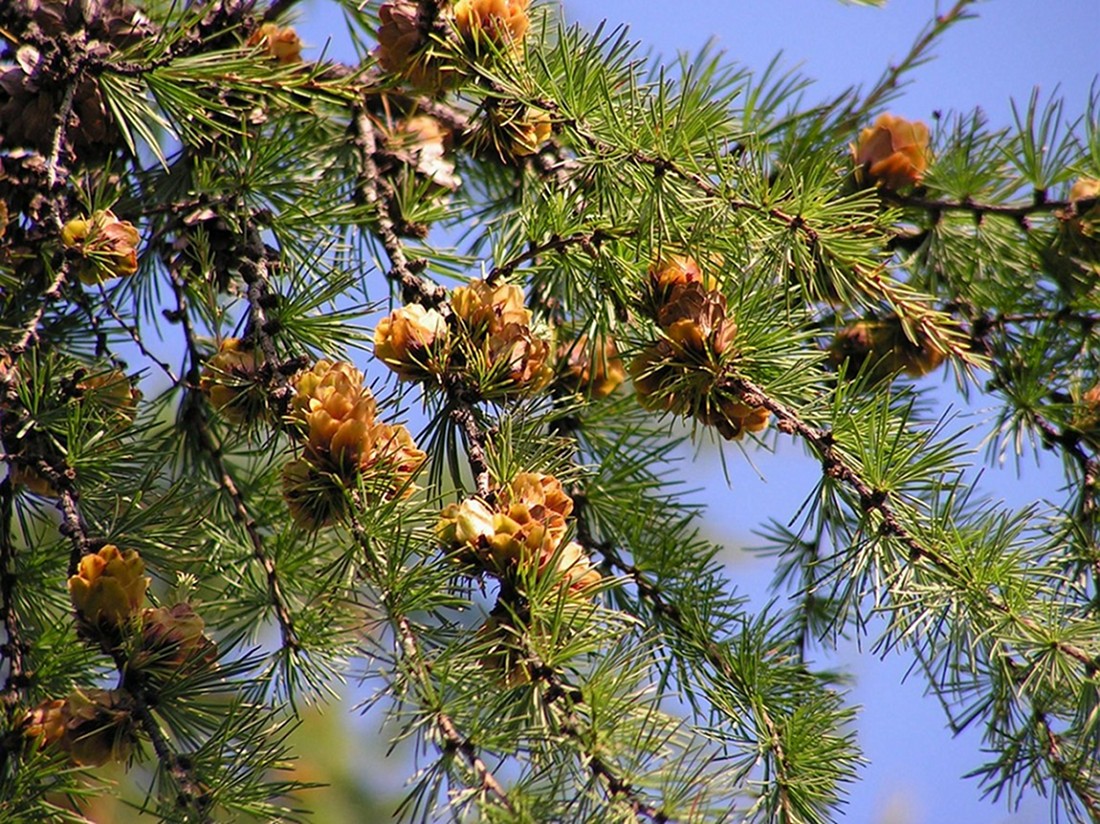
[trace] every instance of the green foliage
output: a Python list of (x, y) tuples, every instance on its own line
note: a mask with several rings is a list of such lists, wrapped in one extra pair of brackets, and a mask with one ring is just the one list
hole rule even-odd
[[(806, 79), (771, 68), (756, 76), (709, 49), (666, 66), (644, 55), (622, 30), (567, 28), (543, 5), (481, 27), (468, 3), (341, 4), (358, 62), (301, 62), (292, 32), (270, 24), (292, 4), (180, 3), (68, 3), (64, 22), (53, 5), (16, 1), (0, 9), (5, 79), (0, 151), (0, 425), (6, 476), (0, 483), (0, 820), (122, 820), (115, 797), (140, 821), (300, 821), (356, 780), (344, 769), (324, 789), (296, 725), (320, 708), (341, 719), (353, 684), (408, 773), (400, 794), (350, 791), (357, 803), (383, 803), (409, 821), (835, 821), (862, 762), (844, 677), (811, 659), (808, 649), (854, 634), (924, 671), (954, 730), (980, 725), (991, 757), (973, 771), (991, 797), (1050, 794), (1056, 819), (1100, 816), (1098, 659), (1100, 368), (1093, 336), (1100, 320), (1099, 97), (1076, 122), (1059, 99), (1017, 105), (1012, 128), (992, 131), (979, 112), (943, 115), (925, 148), (922, 127), (878, 117), (943, 31), (969, 15), (967, 1), (936, 17), (874, 88), (808, 105)], [(761, 528), (790, 608), (753, 612), (727, 576), (690, 495), (691, 465), (675, 466), (678, 447), (718, 436), (744, 447), (729, 463), (788, 438), (800, 441), (821, 467), (812, 494), (789, 520)], [(947, 363), (963, 392), (987, 391), (1000, 407), (986, 442), (991, 461), (1041, 445), (1065, 459), (1064, 496), (1015, 511), (984, 499), (967, 465), (975, 459), (919, 378)], [(106, 545), (139, 552), (152, 583), (132, 604), (113, 570), (95, 567)], [(73, 607), (65, 583), (75, 575), (125, 616), (105, 621)], [(44, 37), (50, 25), (89, 31), (85, 39)], [(102, 776), (106, 760), (126, 775), (117, 785)]]

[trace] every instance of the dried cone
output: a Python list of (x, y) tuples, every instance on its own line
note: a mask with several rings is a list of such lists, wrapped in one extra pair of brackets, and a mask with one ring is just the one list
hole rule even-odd
[(726, 316), (726, 298), (720, 292), (707, 290), (700, 282), (688, 282), (673, 286), (667, 301), (658, 314), (658, 321), (677, 354), (691, 358), (705, 358), (719, 357), (727, 351), (736, 333), (736, 324)]
[(217, 652), (215, 645), (205, 634), (205, 625), (203, 620), (188, 603), (179, 603), (170, 608), (144, 609), (141, 616), (141, 650), (131, 658), (131, 664), (135, 669), (162, 668), (185, 671), (212, 664), (216, 660)]
[(115, 545), (106, 545), (98, 552), (85, 555), (80, 561), (77, 574), (69, 578), (68, 586), (72, 603), (80, 618), (89, 626), (95, 628), (102, 626), (113, 629), (121, 628), (139, 611), (150, 579), (144, 576), (144, 563), (138, 553), (132, 549), (121, 553)]
[(514, 50), (519, 48), (530, 24), (527, 12), (530, 0), (458, 0), (454, 7), (454, 20), (455, 26), (464, 42), (476, 48), (487, 41), (497, 47), (509, 47)]
[(67, 754), (73, 763), (80, 766), (100, 766), (110, 761), (123, 762), (128, 759), (136, 740), (136, 728), (129, 694), (120, 690), (75, 690), (66, 698), (45, 701), (30, 711), (24, 720), (23, 733), (28, 737), (37, 739), (38, 748), (56, 747)]
[(281, 27), (273, 23), (264, 23), (248, 37), (247, 45), (253, 47), (261, 47), (268, 56), (283, 64), (291, 64), (301, 62), (302, 43), (294, 29), (290, 27)]
[(571, 344), (562, 344), (557, 351), (558, 377), (561, 385), (573, 392), (585, 393), (594, 398), (608, 397), (625, 379), (625, 370), (613, 339), (609, 337), (604, 337), (602, 347), (593, 347), (587, 336), (583, 335)]
[(1090, 291), (1095, 288), (1096, 278), (1100, 273), (1100, 192), (1100, 180), (1082, 177), (1072, 185), (1069, 194), (1070, 208), (1055, 212), (1058, 219), (1058, 230), (1052, 250), (1055, 256), (1046, 263), (1060, 283), (1074, 283), (1066, 277), (1076, 275), (1082, 279), (1081, 287), (1072, 291)]
[(881, 320), (859, 321), (840, 331), (830, 348), (830, 358), (836, 366), (847, 361), (850, 375), (866, 368), (872, 380), (886, 379), (901, 371), (912, 377), (920, 377), (934, 370), (944, 362), (946, 354), (936, 347), (929, 337), (918, 329), (914, 333), (917, 339), (912, 341), (906, 333), (898, 316), (892, 315)]
[(751, 407), (736, 399), (723, 399), (716, 405), (699, 411), (697, 418), (704, 424), (714, 426), (722, 437), (728, 440), (739, 440), (747, 433), (758, 433), (767, 427), (771, 415), (765, 407)]
[[(429, 31), (431, 23), (421, 12), (422, 3), (411, 0), (400, 0), (396, 2), (384, 2), (378, 9), (380, 25), (376, 35), (378, 46), (372, 53), (381, 68), (385, 71), (402, 77), (415, 87), (429, 93), (437, 92), (451, 84), (455, 78), (455, 72), (441, 64), (440, 60), (431, 54)], [(441, 7), (437, 12), (441, 15), (446, 14), (447, 10)]]
[(418, 304), (411, 304), (395, 311), (379, 323), (374, 334), (375, 355), (400, 377), (409, 380), (421, 379), (444, 371), (448, 329), (445, 318), (435, 309), (426, 309)]
[(50, 699), (42, 702), (28, 712), (23, 721), (22, 730), (27, 737), (37, 739), (37, 744), (39, 748), (57, 745), (65, 735), (67, 718), (66, 709), (66, 701), (62, 699)]
[(228, 421), (238, 424), (250, 423), (262, 418), (266, 410), (266, 400), (263, 387), (256, 382), (258, 359), (255, 352), (243, 346), (238, 338), (226, 338), (222, 342), (217, 353), (207, 360), (200, 377), (199, 387), (215, 409)]
[(899, 117), (888, 114), (881, 114), (872, 127), (864, 129), (852, 150), (858, 181), (866, 180), (891, 190), (897, 191), (919, 183), (927, 167), (929, 158), (929, 133), (926, 125), (920, 121), (911, 122)]
[(78, 249), (85, 259), (78, 272), (80, 280), (86, 284), (93, 285), (115, 277), (130, 276), (138, 269), (137, 248), (140, 242), (140, 235), (135, 227), (128, 221), (119, 220), (110, 210), (99, 210), (87, 218), (73, 218), (62, 227), (61, 240), (64, 247)]

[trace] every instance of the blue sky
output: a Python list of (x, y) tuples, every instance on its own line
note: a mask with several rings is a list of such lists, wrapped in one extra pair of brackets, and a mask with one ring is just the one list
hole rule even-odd
[[(886, 66), (902, 57), (930, 17), (951, 5), (923, 0), (891, 0), (883, 10), (846, 5), (835, 0), (698, 0), (678, 3), (625, 0), (565, 0), (565, 16), (591, 29), (602, 20), (629, 24), (631, 37), (671, 59), (678, 51), (696, 52), (712, 36), (733, 61), (760, 71), (781, 51), (784, 65), (818, 81), (807, 93), (810, 101), (822, 100), (852, 85), (870, 86)], [(1049, 819), (1049, 802), (1031, 795), (1013, 816), (1003, 803), (982, 800), (977, 784), (960, 776), (983, 763), (978, 732), (953, 739), (944, 727), (944, 716), (934, 699), (924, 696), (921, 677), (904, 678), (909, 661), (901, 654), (881, 661), (867, 649), (874, 638), (844, 646), (836, 660), (856, 678), (850, 700), (864, 707), (858, 721), (860, 742), (870, 763), (853, 789), (844, 820), (861, 824), (979, 824), (1041, 822)], [(979, 19), (962, 22), (949, 31), (936, 50), (938, 59), (918, 69), (892, 111), (910, 118), (929, 120), (933, 111), (968, 111), (979, 105), (996, 125), (1011, 124), (1010, 98), (1024, 103), (1036, 85), (1044, 97), (1058, 91), (1070, 116), (1081, 115), (1100, 64), (1100, 16), (1094, 0), (990, 0), (975, 5)], [(697, 461), (689, 476), (711, 506), (707, 524), (714, 537), (733, 547), (756, 542), (751, 531), (762, 522), (761, 513), (789, 518), (817, 478), (818, 467), (796, 446), (782, 440), (775, 454), (753, 454), (754, 470), (737, 450), (728, 450), (729, 486), (716, 455), (707, 450), (685, 457)], [(1057, 500), (1060, 475), (1050, 459), (1040, 468), (1029, 458), (1018, 476), (1014, 466), (987, 468), (983, 481), (989, 493), (1016, 505), (1038, 498)], [(308, 46), (306, 57), (317, 57), (328, 36), (334, 39), (328, 53), (338, 59), (351, 57), (341, 37), (342, 19), (319, 1), (304, 8), (299, 29)], [(759, 604), (766, 602), (773, 561), (730, 551), (731, 578)], [(990, 400), (980, 398), (967, 406), (946, 386), (941, 397), (959, 410), (958, 426), (983, 422)]]

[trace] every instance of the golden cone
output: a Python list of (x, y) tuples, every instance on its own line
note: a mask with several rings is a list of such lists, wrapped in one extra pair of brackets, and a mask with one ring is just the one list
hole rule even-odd
[(110, 210), (100, 210), (85, 218), (75, 218), (67, 222), (61, 229), (61, 240), (64, 247), (78, 249), (86, 259), (78, 269), (78, 276), (83, 283), (93, 285), (115, 277), (130, 276), (138, 269), (137, 248), (140, 242), (140, 235), (135, 227), (128, 221), (119, 220)]
[(123, 627), (141, 607), (150, 579), (144, 576), (144, 562), (135, 550), (121, 552), (115, 545), (106, 545), (98, 552), (85, 555), (80, 561), (77, 574), (70, 577), (68, 583), (72, 604), (81, 618), (93, 627), (103, 625), (114, 628)]
[(857, 142), (852, 148), (857, 177), (861, 180), (865, 178), (885, 188), (897, 191), (920, 182), (928, 164), (929, 156), (929, 133), (926, 125), (918, 121), (911, 121), (889, 114), (881, 114), (873, 126), (862, 130)]

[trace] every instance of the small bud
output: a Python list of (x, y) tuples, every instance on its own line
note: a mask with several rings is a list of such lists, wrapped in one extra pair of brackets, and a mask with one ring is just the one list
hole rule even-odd
[(115, 545), (106, 545), (99, 552), (87, 554), (81, 559), (77, 574), (69, 578), (68, 585), (73, 606), (83, 621), (93, 628), (103, 625), (116, 629), (125, 625), (138, 612), (151, 579), (144, 576), (144, 563), (138, 553), (132, 549), (122, 553)]
[(920, 121), (911, 122), (891, 114), (881, 114), (872, 127), (862, 130), (856, 145), (852, 147), (857, 179), (862, 182), (865, 178), (874, 183), (888, 189), (896, 191), (919, 183), (927, 167), (929, 156), (929, 133), (926, 125)]
[(510, 284), (491, 285), (483, 280), (473, 280), (467, 286), (457, 287), (452, 291), (451, 306), (454, 313), (465, 325), (468, 335), (475, 341), (484, 341), (489, 335), (500, 332), (509, 323), (529, 328), (532, 318), (531, 312), (526, 308), (522, 289), (518, 286)]

